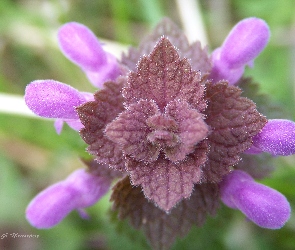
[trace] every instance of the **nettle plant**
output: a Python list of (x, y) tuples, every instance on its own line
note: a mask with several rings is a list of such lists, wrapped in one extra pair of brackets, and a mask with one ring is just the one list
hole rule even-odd
[(73, 210), (79, 210), (83, 215), (83, 209), (96, 203), (112, 187), (111, 201), (121, 220), (127, 218), (132, 226), (143, 230), (153, 249), (168, 249), (177, 237), (184, 237), (193, 225), (201, 226), (205, 221), (207, 215), (215, 215), (221, 201), (230, 208), (238, 209), (251, 221), (261, 227), (272, 229), (281, 228), (290, 217), (290, 205), (283, 195), (271, 188), (256, 182), (254, 178), (264, 178), (269, 172), (257, 159), (265, 152), (273, 156), (295, 154), (295, 122), (283, 119), (268, 119), (258, 111), (255, 103), (243, 95), (242, 88), (251, 89), (253, 85), (252, 80), (243, 78), (245, 66), (250, 65), (267, 44), (270, 35), (268, 26), (262, 19), (248, 17), (237, 24), (220, 47), (213, 51), (211, 55), (197, 42), (190, 44), (184, 34), (169, 19), (164, 19), (137, 48), (130, 48), (119, 61), (111, 54), (105, 51), (102, 45), (88, 28), (78, 23), (68, 23), (61, 27), (58, 34), (59, 45), (63, 53), (83, 70), (91, 83), (99, 89), (95, 94), (80, 92), (68, 85), (52, 80), (37, 80), (27, 86), (25, 96), (26, 105), (39, 116), (56, 119), (55, 128), (60, 133), (64, 122), (79, 132), (83, 140), (89, 145), (87, 150), (93, 157), (93, 161), (85, 161), (87, 168), (77, 170), (66, 179), (49, 187), (36, 196), (29, 205), (26, 212), (27, 219), (35, 228), (52, 228)]

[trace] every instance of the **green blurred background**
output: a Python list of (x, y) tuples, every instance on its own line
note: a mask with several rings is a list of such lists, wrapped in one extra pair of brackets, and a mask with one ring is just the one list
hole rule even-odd
[[(63, 222), (51, 230), (37, 230), (31, 227), (25, 219), (25, 209), (30, 200), (41, 190), (51, 184), (64, 178), (75, 169), (84, 166), (78, 158), (89, 156), (85, 151), (86, 146), (77, 133), (66, 126), (60, 136), (56, 134), (51, 121), (10, 114), (0, 113), (0, 249), (74, 249), (115, 249), (126, 250), (150, 249), (142, 234), (134, 230), (125, 222), (116, 223), (116, 218), (107, 212), (110, 205), (108, 196), (87, 210), (91, 216), (91, 220), (82, 220), (76, 212), (71, 213)], [(50, 1), (40, 0), (0, 0), (0, 92), (23, 96), (25, 86), (31, 81), (37, 79), (53, 79), (70, 84), (84, 91), (94, 91), (81, 71), (61, 54), (57, 46), (56, 33), (61, 24), (70, 21), (80, 22), (90, 27), (99, 38), (117, 42), (123, 46), (137, 45), (141, 38), (150, 31), (162, 17), (168, 16), (181, 27), (181, 20), (175, 0), (95, 0), (54, 0)], [(260, 92), (269, 94), (272, 100), (283, 107), (287, 119), (295, 119), (294, 105), (295, 59), (295, 1), (291, 0), (198, 0), (208, 38), (210, 51), (220, 45), (231, 28), (241, 19), (252, 16), (260, 17), (268, 23), (272, 34), (269, 45), (256, 60), (254, 69), (246, 69), (246, 75), (253, 76), (260, 86)], [(241, 213), (222, 206), (215, 218), (209, 218), (203, 228), (193, 228), (186, 238), (178, 240), (172, 249), (295, 249), (295, 213), (281, 230), (272, 230), (262, 229), (247, 221)], [(274, 159), (275, 172), (262, 182), (285, 194), (295, 210), (295, 156)], [(13, 233), (21, 235), (34, 235), (39, 237), (12, 238)], [(0, 99), (1, 106), (4, 101)]]

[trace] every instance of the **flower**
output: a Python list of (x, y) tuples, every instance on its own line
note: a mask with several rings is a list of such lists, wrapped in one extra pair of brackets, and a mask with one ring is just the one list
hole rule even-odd
[[(254, 102), (240, 96), (240, 90), (223, 82), (211, 83), (202, 78), (201, 73), (192, 71), (187, 59), (180, 59), (175, 49), (168, 39), (162, 38), (149, 56), (143, 57), (139, 63), (137, 72), (130, 73), (123, 89), (125, 111), (121, 112), (116, 119), (103, 128), (110, 144), (122, 151), (124, 158), (125, 170), (130, 176), (133, 185), (141, 185), (145, 196), (155, 202), (159, 207), (168, 212), (182, 199), (190, 197), (195, 183), (210, 182), (217, 182), (230, 172), (230, 167), (238, 161), (239, 154), (251, 146), (252, 137), (260, 131), (266, 122), (265, 118), (256, 111)], [(82, 136), (88, 135), (90, 138), (94, 128), (84, 119), (85, 113), (89, 113), (88, 102), (77, 109), (81, 120), (85, 127), (81, 132)], [(106, 157), (99, 152), (95, 152), (99, 161)], [(86, 140), (92, 147), (93, 143)], [(99, 138), (93, 138), (96, 142)]]
[(79, 169), (74, 172), (64, 180), (53, 185), (44, 190), (33, 199), (28, 206), (26, 212), (26, 217), (35, 228), (49, 228), (54, 226), (57, 224), (73, 210), (80, 209), (93, 205), (108, 191), (110, 184), (109, 179), (94, 175), (87, 172), (83, 169)]
[(240, 79), (244, 72), (245, 65), (252, 65), (253, 61), (264, 48), (268, 42), (270, 34), (268, 26), (262, 19), (254, 18), (248, 18), (243, 20), (236, 25), (225, 40), (222, 46), (213, 51), (211, 58), (213, 62), (213, 66), (210, 77), (211, 77), (216, 81), (225, 79), (231, 84), (235, 84)]
[(83, 70), (90, 81), (95, 87), (101, 88), (104, 82), (108, 80), (113, 80), (121, 73), (119, 65), (116, 58), (111, 54), (107, 52), (103, 49), (102, 44), (98, 40), (94, 34), (85, 26), (81, 24), (75, 22), (71, 22), (62, 26), (59, 30), (58, 35), (58, 39), (60, 47), (65, 56), (70, 60), (79, 66)]
[(267, 121), (268, 122), (260, 133), (253, 138), (253, 147), (262, 151), (267, 152), (275, 156), (281, 155), (283, 156), (287, 156), (295, 153), (295, 124), (293, 121), (282, 119), (272, 119)]
[[(93, 174), (93, 179), (90, 183), (104, 190), (102, 193), (90, 192), (91, 202), (82, 203), (89, 183), (82, 181), (77, 192), (75, 182), (67, 180), (50, 187), (34, 199), (27, 209), (27, 219), (36, 227), (52, 227), (64, 218), (71, 210), (91, 205), (100, 198), (112, 180), (120, 178), (113, 187), (111, 198), (114, 209), (118, 210), (120, 219), (128, 218), (134, 228), (142, 228), (154, 248), (168, 248), (177, 236), (184, 236), (194, 224), (200, 226), (205, 222), (206, 216), (215, 214), (220, 198), (229, 207), (240, 210), (252, 221), (262, 227), (274, 229), (282, 227), (290, 216), (290, 207), (285, 197), (273, 189), (257, 183), (253, 179), (251, 166), (245, 166), (242, 171), (238, 164), (243, 153), (248, 154), (267, 152), (273, 155), (289, 155), (295, 153), (295, 146), (294, 122), (286, 120), (269, 120), (257, 111), (255, 103), (242, 95), (242, 90), (239, 86), (245, 66), (251, 64), (266, 45), (269, 37), (269, 28), (263, 20), (256, 18), (248, 18), (237, 24), (227, 38), (222, 46), (214, 51), (210, 58), (205, 48), (201, 48), (200, 43), (189, 44), (184, 34), (169, 19), (164, 19), (146, 39), (139, 45), (138, 49), (132, 48), (118, 62), (109, 54), (104, 51), (92, 32), (82, 25), (75, 23), (64, 24), (59, 33), (59, 40), (62, 50), (69, 59), (78, 64), (95, 85), (103, 88), (95, 93), (93, 99), (87, 99), (85, 95), (67, 85), (50, 80), (32, 82), (27, 88), (25, 98), (28, 105), (37, 115), (79, 123), (80, 135), (88, 145), (88, 152), (96, 158), (88, 164), (87, 178)], [(48, 199), (53, 201), (43, 214), (42, 210)], [(255, 175), (263, 176), (264, 172), (258, 166)], [(76, 177), (83, 179), (86, 172), (77, 172)]]
[(220, 184), (222, 201), (228, 206), (232, 208), (241, 210), (248, 218), (261, 227), (272, 229), (276, 229), (281, 228), (290, 217), (290, 205), (284, 196), (276, 190), (255, 182), (251, 176), (243, 171), (239, 170), (235, 170), (226, 176)]
[(84, 103), (93, 99), (93, 97), (90, 93), (80, 92), (72, 87), (68, 85), (52, 80), (39, 80), (31, 82), (26, 88), (25, 93), (25, 101), (27, 106), (36, 114), (43, 117), (48, 118), (56, 118), (55, 127), (57, 132), (60, 133), (63, 125), (63, 121), (67, 122), (69, 126), (76, 130), (80, 130), (83, 126), (78, 118), (78, 116), (74, 108)]
[[(85, 26), (78, 23), (72, 22), (64, 25), (59, 29), (58, 36), (58, 41), (61, 49), (68, 59), (72, 61), (80, 67), (85, 73), (93, 85), (99, 88), (103, 88), (103, 83), (107, 80), (114, 80), (121, 72), (120, 66), (114, 56), (104, 50), (101, 44), (92, 32)], [(78, 131), (83, 127), (78, 118), (75, 108), (83, 103), (93, 99), (92, 93), (80, 92), (68, 85), (52, 80), (37, 80), (28, 85), (25, 92), (25, 100), (28, 107), (37, 115), (47, 118), (56, 118), (55, 126), (57, 133), (60, 133), (64, 122), (66, 122), (72, 128)]]

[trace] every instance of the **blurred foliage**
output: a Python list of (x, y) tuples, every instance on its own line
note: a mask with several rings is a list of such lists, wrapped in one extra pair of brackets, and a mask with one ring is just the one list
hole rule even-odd
[[(25, 220), (25, 209), (31, 198), (48, 185), (64, 178), (74, 169), (84, 166), (78, 158), (89, 156), (85, 151), (86, 146), (77, 133), (65, 126), (61, 135), (55, 134), (52, 121), (0, 114), (0, 249), (128, 249), (149, 249), (142, 234), (134, 230), (125, 222), (117, 222), (114, 214), (107, 212), (111, 205), (108, 201), (109, 197), (105, 197), (94, 206), (88, 209), (91, 219), (84, 221), (74, 212), (55, 228), (48, 230), (38, 230), (31, 227)], [(136, 45), (145, 34), (164, 16), (168, 16), (180, 26), (181, 22), (174, 1), (168, 0), (137, 0), (133, 1), (123, 0), (94, 1), (86, 0), (0, 0), (0, 92), (22, 95), (27, 84), (32, 80), (52, 78), (69, 84), (85, 91), (94, 91), (82, 72), (62, 55), (58, 49), (56, 35), (58, 27), (67, 21), (78, 21), (90, 27), (98, 37), (126, 44)], [(259, 85), (261, 93), (265, 93), (290, 114), (290, 119), (295, 118), (294, 103), (295, 59), (294, 55), (295, 37), (295, 2), (291, 0), (250, 0), (246, 1), (234, 0), (201, 0), (200, 4), (210, 43), (210, 50), (220, 45), (230, 29), (237, 22), (245, 17), (254, 16), (262, 18), (269, 24), (272, 35), (268, 46), (256, 60), (254, 69), (246, 69), (246, 75), (252, 76)], [(194, 228), (185, 239), (180, 239), (172, 249), (295, 249), (295, 213), (283, 229), (273, 231), (260, 228), (245, 220), (243, 214), (222, 206), (215, 218), (209, 218), (204, 227)], [(295, 157), (291, 157), (273, 159), (277, 167), (271, 178), (262, 181), (285, 194), (294, 210), (295, 206)], [(12, 233), (40, 235), (38, 238), (1, 238), (2, 234)]]

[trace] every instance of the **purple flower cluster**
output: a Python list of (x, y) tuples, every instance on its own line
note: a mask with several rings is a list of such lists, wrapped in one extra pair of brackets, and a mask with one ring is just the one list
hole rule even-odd
[[(139, 50), (131, 49), (129, 54), (120, 61), (104, 50), (103, 46), (88, 28), (78, 23), (68, 23), (61, 27), (58, 34), (59, 45), (65, 56), (80, 67), (94, 86), (101, 88), (95, 94), (80, 92), (68, 85), (52, 80), (38, 80), (31, 83), (26, 88), (25, 99), (27, 106), (39, 116), (56, 119), (55, 126), (59, 134), (64, 122), (79, 132), (89, 146), (88, 151), (96, 157), (89, 170), (77, 170), (65, 180), (46, 189), (34, 198), (27, 208), (27, 219), (36, 228), (47, 228), (55, 226), (72, 210), (80, 210), (97, 202), (109, 189), (111, 181), (118, 177), (123, 178), (115, 185), (113, 199), (116, 207), (120, 203), (116, 198), (120, 192), (124, 193), (131, 186), (140, 187), (144, 195), (143, 200), (152, 201), (154, 207), (165, 214), (177, 214), (177, 209), (187, 203), (201, 207), (202, 213), (206, 210), (197, 198), (201, 192), (215, 203), (218, 197), (229, 207), (240, 210), (249, 219), (261, 227), (276, 229), (282, 227), (290, 217), (290, 205), (284, 196), (271, 188), (256, 182), (247, 171), (234, 168), (240, 159), (240, 153), (255, 154), (266, 152), (274, 156), (295, 154), (295, 122), (287, 120), (268, 120), (257, 111), (254, 103), (248, 99), (240, 96), (241, 91), (238, 86), (246, 65), (252, 65), (254, 60), (265, 47), (270, 35), (268, 26), (263, 20), (256, 18), (247, 18), (236, 25), (226, 39), (221, 47), (213, 51), (210, 57), (197, 44), (189, 45), (186, 40), (179, 42), (179, 38), (168, 33), (156, 38), (150, 38), (140, 45)], [(106, 174), (106, 169), (120, 174)], [(161, 24), (164, 29), (168, 25), (166, 21)]]

